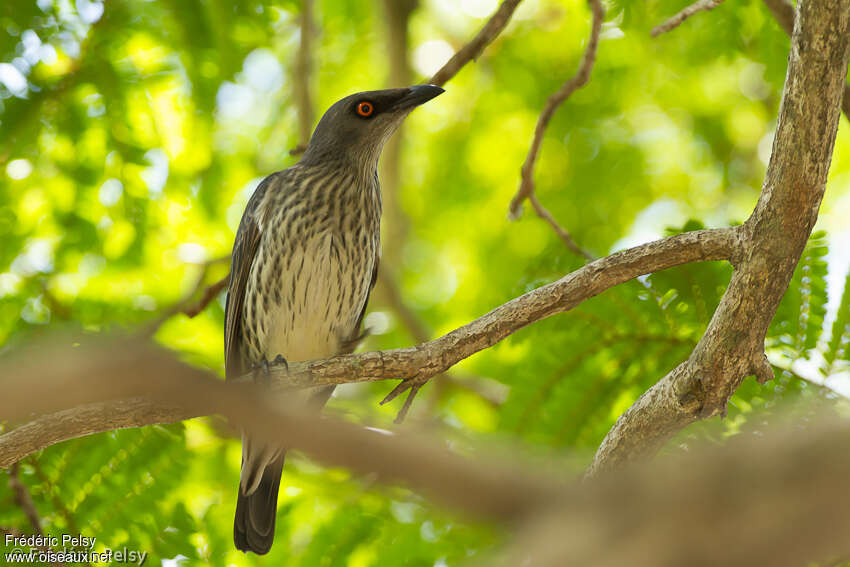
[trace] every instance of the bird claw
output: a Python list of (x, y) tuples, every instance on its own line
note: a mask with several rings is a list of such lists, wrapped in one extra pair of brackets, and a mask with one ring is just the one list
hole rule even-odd
[[(255, 382), (260, 382), (266, 386), (271, 385), (271, 367), (283, 365), (288, 373), (288, 363), (284, 357), (279, 353), (271, 362), (265, 359), (259, 363), (254, 364), (253, 367), (254, 378)], [(260, 375), (259, 371), (263, 373)]]
[(271, 365), (276, 366), (283, 365), (287, 371), (289, 370), (288, 363), (286, 359), (280, 354), (278, 354), (275, 359), (271, 362)]

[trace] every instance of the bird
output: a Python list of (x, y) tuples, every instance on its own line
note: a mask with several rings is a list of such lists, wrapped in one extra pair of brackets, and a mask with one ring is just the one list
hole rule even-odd
[[(440, 86), (423, 85), (362, 92), (346, 96), (329, 107), (318, 123), (299, 162), (261, 180), (245, 207), (234, 241), (230, 278), (225, 306), (225, 374), (227, 381), (253, 372), (256, 380), (273, 365), (323, 358), (353, 351), (361, 336), (360, 330), (370, 293), (376, 281), (379, 264), (381, 197), (377, 166), (383, 146), (413, 109), (445, 92)], [(266, 555), (273, 544), (278, 494), (286, 449), (252, 438), (243, 432), (241, 470), (234, 521), (234, 541), (236, 549)], [(296, 401), (319, 411), (330, 397), (335, 386), (323, 386), (296, 394)]]

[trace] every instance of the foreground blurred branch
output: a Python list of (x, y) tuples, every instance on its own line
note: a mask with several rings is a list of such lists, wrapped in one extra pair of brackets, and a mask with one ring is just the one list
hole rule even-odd
[[(17, 420), (52, 410), (65, 416), (65, 428), (99, 429), (103, 421), (114, 427), (119, 410), (132, 407), (135, 426), (201, 415), (220, 414), (259, 438), (285, 442), (287, 446), (303, 449), (322, 462), (345, 466), (358, 471), (377, 473), (383, 481), (402, 481), (447, 506), (482, 516), (508, 521), (518, 519), (553, 495), (555, 483), (521, 474), (517, 468), (498, 463), (481, 464), (456, 457), (442, 447), (440, 443), (412, 437), (389, 436), (296, 407), (286, 406), (286, 397), (270, 395), (267, 389), (250, 384), (223, 382), (209, 372), (185, 365), (168, 352), (144, 341), (129, 339), (102, 339), (72, 347), (69, 341), (56, 337), (31, 345), (0, 363), (0, 387), (4, 392), (0, 412), (4, 419)], [(0, 462), (8, 466), (11, 444), (6, 441), (17, 429), (0, 437)], [(72, 406), (83, 403), (81, 412)], [(422, 468), (420, 460), (429, 464)]]
[[(441, 337), (412, 347), (339, 356), (321, 360), (289, 363), (289, 369), (274, 367), (270, 369), (270, 380), (278, 386), (286, 388), (395, 379), (407, 380), (412, 385), (421, 384), (467, 357), (491, 346), (520, 329), (536, 321), (568, 310), (611, 287), (642, 275), (689, 262), (731, 259), (738, 256), (738, 227), (690, 232), (635, 247), (592, 262), (554, 282), (531, 291), (500, 306), (481, 317)], [(0, 437), (0, 466), (7, 466), (34, 451), (61, 440), (116, 428), (179, 420), (192, 416), (169, 407), (153, 408), (142, 401), (125, 401), (116, 407), (98, 405), (69, 410), (64, 408), (92, 402), (87, 392), (80, 391), (76, 397), (62, 400), (61, 406), (42, 411), (63, 410), (20, 427)], [(58, 358), (40, 354), (29, 357), (16, 357), (22, 367), (0, 365), (0, 374), (11, 387), (16, 383), (14, 377), (47, 374)], [(40, 390), (34, 395), (52, 397), (39, 380), (30, 386)], [(125, 371), (115, 367), (115, 375), (124, 377)], [(247, 382), (253, 381), (252, 374), (241, 378)], [(44, 363), (48, 368), (30, 366)]]
[(462, 457), (446, 449), (442, 441), (414, 434), (384, 435), (355, 425), (276, 403), (264, 388), (226, 383), (205, 372), (181, 363), (170, 353), (140, 341), (100, 341), (75, 347), (61, 346), (56, 338), (30, 347), (2, 363), (0, 413), (17, 419), (24, 416), (81, 402), (110, 404), (109, 398), (146, 396), (152, 405), (179, 406), (184, 414), (220, 414), (255, 435), (302, 450), (324, 463), (373, 474), (383, 483), (398, 482), (455, 511), (501, 523), (517, 535), (504, 556), (487, 559), (486, 565), (529, 565), (535, 567), (578, 565), (613, 567), (618, 565), (675, 567), (688, 564), (743, 566), (761, 564), (788, 567), (849, 553), (850, 495), (845, 486), (850, 472), (850, 425), (846, 422), (813, 426), (735, 440), (723, 447), (631, 469), (590, 482), (561, 482), (536, 472), (557, 467), (477, 450), (473, 458)]
[(815, 223), (824, 192), (838, 124), (840, 98), (844, 90), (850, 44), (850, 1), (842, 0), (802, 3), (793, 35), (786, 80), (772, 152), (760, 198), (750, 218), (740, 227), (743, 249), (729, 285), (706, 330), (690, 357), (647, 391), (618, 420), (598, 450), (590, 471), (590, 475), (637, 458), (652, 455), (679, 430), (697, 420), (725, 413), (728, 401), (746, 376), (756, 375), (761, 383), (774, 377), (764, 352), (764, 338)]
[(529, 199), (537, 215), (548, 223), (571, 251), (590, 260), (594, 259), (588, 252), (579, 247), (567, 230), (562, 227), (537, 199), (534, 193), (534, 169), (542, 142), (549, 123), (556, 110), (577, 90), (588, 82), (596, 57), (605, 11), (600, 0), (587, 0), (592, 12), (592, 21), (590, 35), (579, 69), (562, 87), (548, 98), (545, 106), (538, 119), (530, 148), (521, 169), (521, 181), (520, 186), (509, 207), (509, 217), (515, 219), (519, 217), (523, 201)]
[(827, 565), (850, 554), (850, 495), (846, 489), (846, 475), (850, 468), (850, 424), (846, 422), (780, 434), (769, 429), (764, 435), (732, 440), (725, 446), (713, 448), (685, 458), (673, 458), (622, 472), (572, 488), (567, 509), (549, 511), (524, 524), (507, 554), (484, 565), (551, 567), (574, 565), (601, 567), (680, 567), (686, 565), (701, 565), (795, 567), (814, 564)]

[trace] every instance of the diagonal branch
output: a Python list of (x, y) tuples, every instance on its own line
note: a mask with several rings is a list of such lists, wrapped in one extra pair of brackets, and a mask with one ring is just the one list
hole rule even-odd
[(40, 516), (37, 511), (29, 491), (20, 479), (19, 472), (19, 464), (15, 463), (9, 470), (9, 481), (8, 479), (9, 488), (13, 491), (15, 503), (19, 506), (27, 517), (34, 532), (39, 535), (43, 533)]
[[(140, 332), (141, 336), (148, 337), (153, 336), (165, 322), (181, 312), (191, 319), (200, 314), (229, 284), (230, 273), (226, 274), (223, 278), (211, 284), (204, 286), (209, 269), (212, 265), (231, 261), (229, 255), (210, 260), (203, 263), (196, 282), (183, 298), (160, 314), (157, 318), (146, 325)], [(198, 300), (194, 299), (200, 291), (201, 296)]]
[(689, 358), (642, 395), (619, 419), (599, 447), (588, 474), (614, 468), (628, 461), (654, 454), (671, 436), (693, 421), (725, 413), (727, 402), (745, 377), (755, 375), (762, 381), (772, 376), (764, 356), (764, 338), (814, 225), (823, 196), (836, 135), (841, 97), (844, 91), (850, 45), (850, 0), (832, 0), (802, 3), (792, 41), (787, 74), (772, 153), (759, 201), (749, 219), (742, 226), (743, 252), (730, 283), (705, 332)]
[[(270, 368), (270, 379), (275, 386), (287, 388), (399, 379), (420, 383), (448, 369), (458, 362), (497, 343), (517, 331), (541, 319), (567, 311), (610, 288), (639, 276), (690, 262), (734, 259), (739, 256), (739, 227), (697, 231), (678, 235), (622, 251), (590, 263), (554, 282), (531, 291), (500, 306), (479, 318), (441, 337), (412, 347), (337, 356), (328, 359), (290, 363), (288, 369), (277, 367)], [(35, 451), (63, 440), (113, 429), (177, 421), (197, 416), (169, 405), (160, 407), (145, 399), (95, 404), (73, 409), (66, 408), (92, 402), (90, 393), (79, 389), (56, 404), (39, 406), (36, 413), (57, 412), (36, 419), (0, 436), (0, 467), (4, 467)], [(8, 377), (50, 374), (56, 357), (33, 353), (28, 356), (24, 354), (0, 366), (0, 377)], [(44, 381), (34, 381), (27, 390), (30, 402), (19, 407), (11, 402), (12, 394), (6, 391), (7, 407), (3, 414), (6, 420), (29, 419), (29, 413), (19, 413), (20, 408), (32, 408), (33, 403), (54, 398)], [(10, 378), (0, 379), (0, 388), (14, 389), (16, 383)], [(126, 375), (128, 363), (114, 370), (117, 375)], [(253, 375), (241, 377), (241, 382), (253, 382)], [(109, 399), (108, 389), (100, 394)]]
[(701, 11), (709, 11), (715, 8), (721, 4), (724, 0), (700, 0), (688, 6), (672, 17), (665, 22), (657, 26), (651, 30), (651, 36), (656, 37), (673, 29), (679, 26), (688, 18)]
[(477, 59), (488, 45), (504, 30), (521, 0), (503, 0), (498, 9), (474, 38), (455, 53), (450, 59), (428, 82), (433, 85), (442, 86), (457, 74), (469, 61)]
[[(19, 471), (19, 464), (17, 462), (10, 467), (8, 484), (13, 493), (14, 500), (28, 518), (34, 534), (39, 535), (43, 535), (42, 522), (39, 514), (32, 499), (30, 492), (24, 483), (21, 481)], [(50, 548), (44, 545), (37, 545), (36, 547), (43, 552), (51, 552)], [(50, 561), (50, 564), (56, 567), (63, 567), (65, 564), (58, 561)], [(20, 536), (21, 534), (11, 534)]]
[(551, 214), (538, 200), (532, 191), (527, 197), (537, 215), (546, 222), (547, 222), (556, 234), (564, 243), (568, 249), (577, 255), (582, 256), (589, 261), (593, 260), (594, 256), (577, 244), (569, 232), (558, 223)]
[(590, 260), (594, 259), (590, 254), (578, 246), (568, 232), (555, 221), (554, 217), (539, 203), (534, 194), (534, 169), (546, 130), (552, 117), (559, 107), (576, 91), (588, 82), (596, 57), (605, 12), (600, 0), (588, 0), (592, 13), (592, 21), (589, 39), (578, 71), (549, 97), (538, 119), (530, 148), (521, 169), (521, 180), (519, 188), (509, 207), (509, 217), (515, 219), (519, 217), (523, 201), (529, 198), (537, 215), (548, 223), (571, 251)]

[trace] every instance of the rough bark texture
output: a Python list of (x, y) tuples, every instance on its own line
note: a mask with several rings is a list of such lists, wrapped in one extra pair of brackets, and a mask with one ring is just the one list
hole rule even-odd
[(645, 393), (618, 421), (600, 446), (590, 470), (590, 475), (652, 453), (689, 422), (724, 413), (728, 400), (745, 377), (756, 374), (762, 382), (773, 376), (763, 352), (766, 332), (789, 282), (817, 218), (831, 160), (846, 75), (850, 37), (850, 3), (846, 0), (812, 1), (801, 2), (792, 38), (787, 74), (772, 154), (760, 197), (753, 213), (741, 228), (742, 252), (730, 283), (706, 331), (690, 357)]
[[(765, 5), (769, 8), (774, 17), (785, 32), (790, 36), (793, 34), (795, 15), (795, 10), (793, 5), (787, 0), (764, 0)], [(845, 84), (841, 104), (841, 108), (846, 118), (850, 119), (850, 85)]]
[[(639, 276), (694, 261), (724, 260), (734, 258), (739, 248), (739, 227), (691, 232), (635, 247), (595, 261), (553, 283), (541, 287), (512, 300), (470, 323), (434, 340), (413, 347), (340, 356), (327, 359), (289, 364), (289, 369), (274, 366), (270, 371), (273, 384), (286, 388), (394, 379), (425, 380), (446, 370), (464, 358), (491, 346), (520, 329), (540, 319), (566, 311), (609, 288)], [(183, 409), (158, 407), (149, 401), (135, 400), (112, 401), (71, 409), (75, 405), (95, 402), (89, 394), (81, 390), (79, 396), (59, 399), (54, 406), (22, 406), (35, 413), (56, 411), (0, 436), (0, 467), (4, 467), (35, 451), (63, 440), (122, 427), (129, 427), (172, 422), (196, 416)], [(0, 377), (41, 376), (50, 373), (55, 356), (46, 361), (42, 354), (28, 355), (24, 352), (0, 364)], [(33, 401), (53, 399), (41, 380), (25, 384), (6, 378), (0, 382), (2, 390), (25, 386)], [(124, 377), (141, 363), (127, 354), (128, 358), (117, 359), (112, 372)], [(15, 404), (4, 408), (3, 419), (24, 419), (26, 415), (12, 416)], [(241, 382), (253, 381), (253, 376), (242, 377)], [(63, 364), (74, 365), (73, 360), (63, 360)]]

